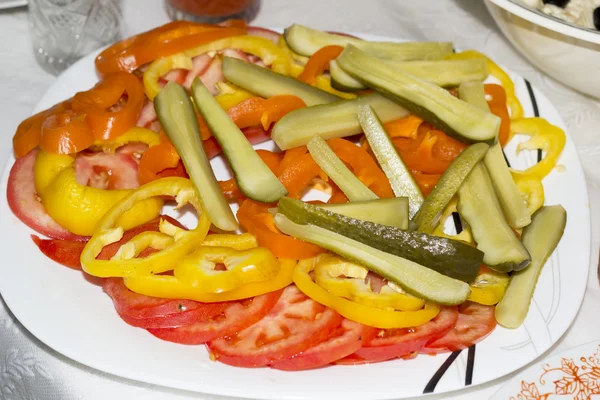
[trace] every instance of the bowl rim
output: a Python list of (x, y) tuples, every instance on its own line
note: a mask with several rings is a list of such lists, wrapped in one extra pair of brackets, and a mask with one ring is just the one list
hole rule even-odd
[(526, 20), (556, 32), (579, 39), (593, 43), (600, 44), (600, 31), (596, 32), (587, 28), (576, 26), (528, 7), (511, 0), (486, 0), (497, 6)]

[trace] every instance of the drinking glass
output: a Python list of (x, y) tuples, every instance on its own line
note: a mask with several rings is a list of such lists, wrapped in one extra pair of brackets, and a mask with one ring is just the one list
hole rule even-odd
[(252, 20), (257, 14), (260, 4), (260, 0), (166, 0), (165, 5), (167, 12), (172, 19), (179, 20), (187, 20), (206, 23), (216, 23), (231, 19), (242, 19), (248, 21)]
[(80, 58), (98, 48), (118, 40), (121, 33), (122, 9), (122, 0), (29, 0), (29, 16), (31, 37), (36, 59), (44, 69), (53, 74), (58, 74)]

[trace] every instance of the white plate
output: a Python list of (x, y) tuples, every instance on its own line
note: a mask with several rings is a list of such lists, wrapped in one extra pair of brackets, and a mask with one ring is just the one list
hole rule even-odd
[(28, 4), (28, 0), (0, 0), (0, 10), (14, 8), (18, 7), (25, 6)]
[[(118, 317), (108, 296), (103, 293), (100, 287), (84, 279), (81, 273), (56, 265), (41, 254), (29, 238), (31, 231), (12, 214), (3, 195), (0, 201), (0, 254), (4, 255), (0, 268), (0, 291), (12, 312), (31, 333), (50, 347), (75, 361), (111, 374), (153, 384), (206, 393), (253, 398), (286, 399), (322, 398), (353, 400), (399, 398), (419, 395), (450, 356), (454, 359), (435, 387), (436, 393), (460, 389), (469, 384), (479, 384), (499, 378), (533, 361), (557, 341), (571, 324), (579, 308), (585, 291), (590, 257), (590, 218), (587, 191), (581, 166), (572, 140), (568, 137), (560, 162), (566, 167), (564, 172), (553, 172), (544, 182), (548, 204), (561, 204), (568, 210), (568, 222), (562, 241), (544, 269), (536, 289), (533, 305), (523, 327), (516, 330), (498, 328), (477, 346), (454, 355), (420, 356), (410, 361), (398, 360), (363, 366), (337, 366), (324, 369), (291, 373), (264, 368), (254, 369), (236, 368), (210, 361), (204, 346), (183, 346), (159, 340), (141, 329), (130, 327)], [(50, 106), (80, 90), (90, 88), (96, 81), (92, 54), (74, 65), (60, 76), (36, 107), (36, 111)], [(552, 123), (565, 129), (565, 124), (545, 96), (533, 90), (540, 114)], [(514, 167), (522, 168), (535, 164), (535, 153), (527, 152), (516, 158), (514, 142), (507, 149), (508, 157)], [(529, 116), (533, 116), (533, 107), (524, 79), (513, 74), (518, 94)], [(14, 160), (9, 161), (0, 185), (2, 192), (6, 189), (9, 168)], [(218, 161), (219, 174), (225, 173), (223, 161)], [(383, 39), (364, 34), (367, 39)]]

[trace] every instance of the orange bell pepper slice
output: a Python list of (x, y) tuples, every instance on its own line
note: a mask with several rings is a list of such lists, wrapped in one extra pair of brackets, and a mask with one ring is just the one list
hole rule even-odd
[(250, 98), (230, 108), (227, 112), (228, 114), (240, 129), (257, 125), (261, 125), (266, 131), (273, 123), (278, 121), (286, 114), (296, 109), (306, 107), (304, 101), (298, 97), (293, 95), (278, 95), (267, 99), (256, 97)]
[(409, 116), (392, 121), (383, 125), (390, 138), (402, 137), (406, 138), (417, 139), (418, 129), (423, 122), (421, 118), (413, 115), (409, 115)]
[(294, 198), (298, 199), (302, 197), (307, 188), (312, 182), (314, 178), (320, 176), (322, 172), (320, 168), (313, 159), (310, 154), (307, 153), (298, 157), (294, 160), (290, 162), (288, 166), (283, 170), (282, 170), (278, 176), (279, 179), (288, 191), (288, 196)]
[(384, 172), (380, 169), (375, 160), (371, 157), (367, 151), (351, 142), (347, 140), (339, 138), (333, 138), (326, 142), (341, 160), (350, 166), (350, 168), (359, 179), (380, 198), (390, 198), (395, 197), (391, 188), (389, 181)]
[(237, 217), (239, 222), (247, 231), (255, 236), (260, 246), (267, 247), (277, 258), (293, 259), (298, 260), (313, 257), (325, 251), (318, 246), (300, 240), (282, 233), (275, 227), (273, 220), (273, 216), (268, 210), (272, 205), (254, 201), (250, 199), (246, 199), (242, 204), (237, 213)]
[(275, 174), (279, 175), (293, 162), (298, 158), (302, 156), (308, 152), (307, 146), (298, 146), (300, 147), (293, 148), (285, 151), (282, 159), (279, 165), (278, 170)]
[(166, 57), (209, 42), (231, 36), (238, 36), (246, 33), (246, 29), (238, 26), (233, 27), (223, 27), (207, 24), (201, 24), (185, 21), (174, 21), (162, 26), (116, 43), (99, 54), (95, 60), (96, 68), (101, 77), (114, 72), (121, 71), (130, 73), (142, 66), (162, 57)]
[(310, 57), (304, 68), (303, 72), (298, 77), (299, 80), (311, 85), (315, 84), (317, 77), (322, 74), (325, 70), (329, 69), (329, 64), (331, 60), (337, 59), (344, 49), (342, 46), (330, 45), (320, 49)]
[(510, 124), (510, 117), (507, 104), (507, 98), (505, 89), (501, 86), (496, 84), (486, 84), (484, 87), (485, 94), (490, 97), (488, 104), (491, 112), (501, 118), (501, 124), (498, 136), (499, 142), (503, 148), (509, 140), (511, 131)]
[[(77, 93), (73, 98), (72, 107), (74, 111), (78, 111), (86, 114), (86, 119), (96, 140), (105, 140), (112, 139), (122, 134), (135, 125), (144, 104), (145, 96), (142, 83), (136, 76), (123, 72), (117, 72), (107, 76), (93, 88), (87, 91)], [(122, 102), (123, 94), (127, 94), (127, 100)]]
[(46, 110), (40, 112), (26, 119), (20, 123), (13, 137), (13, 147), (14, 153), (17, 158), (24, 156), (39, 145), (40, 139), (41, 137), (42, 125), (46, 118), (55, 113), (64, 111), (70, 109), (71, 100), (67, 100), (56, 105)]
[(167, 169), (177, 168), (180, 161), (180, 158), (175, 148), (171, 143), (165, 133), (161, 131), (160, 138), (160, 144), (150, 147), (141, 157), (138, 169), (138, 180), (141, 186), (142, 185), (162, 177), (158, 173)]
[(79, 152), (91, 146), (94, 142), (94, 137), (86, 120), (85, 114), (80, 114), (70, 110), (57, 112), (46, 118), (42, 124), (41, 131), (40, 148), (46, 152), (58, 154), (70, 154)]
[(429, 195), (434, 187), (437, 183), (441, 176), (441, 174), (426, 174), (419, 171), (412, 170), (411, 172), (422, 193), (425, 197)]

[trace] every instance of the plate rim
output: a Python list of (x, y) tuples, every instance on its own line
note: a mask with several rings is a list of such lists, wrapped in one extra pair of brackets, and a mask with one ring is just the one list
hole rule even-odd
[[(585, 271), (585, 278), (582, 282), (583, 289), (580, 298), (577, 303), (578, 305), (569, 322), (564, 329), (548, 347), (539, 351), (535, 358), (501, 376), (471, 385), (433, 393), (432, 394), (452, 393), (495, 382), (527, 367), (538, 360), (561, 339), (572, 325), (581, 307), (586, 290), (590, 266), (589, 259)], [(108, 374), (114, 377), (127, 379), (132, 381), (155, 385), (158, 385), (150, 381), (141, 379), (133, 374), (117, 374), (105, 368), (99, 367), (93, 363), (80, 361), (81, 358), (66, 354), (63, 350), (59, 350), (39, 337), (26, 324), (20, 323), (38, 340), (50, 348), (74, 362)], [(583, 200), (587, 206), (584, 212), (587, 217), (589, 229), (585, 245), (591, 260), (591, 237), (592, 227), (590, 219), (589, 200), (589, 193), (579, 153), (574, 147), (575, 162), (577, 167), (577, 172), (583, 180)], [(248, 398), (258, 399), (273, 398), (263, 395), (255, 395), (245, 392), (240, 389), (224, 391), (191, 389), (183, 387), (179, 384), (170, 384), (160, 383), (159, 386), (178, 390), (190, 390), (197, 393), (211, 394), (225, 396), (244, 396)], [(34, 111), (39, 110), (50, 93), (62, 84), (61, 77), (78, 68), (80, 64), (85, 64), (90, 62), (100, 50), (97, 50), (78, 61), (60, 75), (57, 79), (47, 90), (36, 105)], [(355, 34), (373, 40), (402, 40), (404, 39), (364, 33)], [(10, 154), (2, 175), (2, 187), (5, 187), (4, 183), (8, 176), (11, 164), (15, 162), (14, 155)], [(307, 392), (299, 396), (285, 396), (285, 398), (313, 398), (317, 393)], [(566, 126), (563, 119), (547, 97), (543, 97), (551, 104), (561, 123)], [(571, 134), (566, 129), (567, 139), (567, 144), (574, 145)], [(525, 78), (508, 68), (506, 69), (511, 75), (515, 75), (527, 82)], [(9, 301), (4, 300), (8, 307), (13, 310)], [(538, 89), (534, 87), (534, 92), (543, 93)], [(205, 384), (204, 387), (208, 389), (211, 385)], [(384, 397), (379, 396), (378, 398), (390, 398), (390, 396)], [(367, 396), (360, 397), (367, 398)]]

